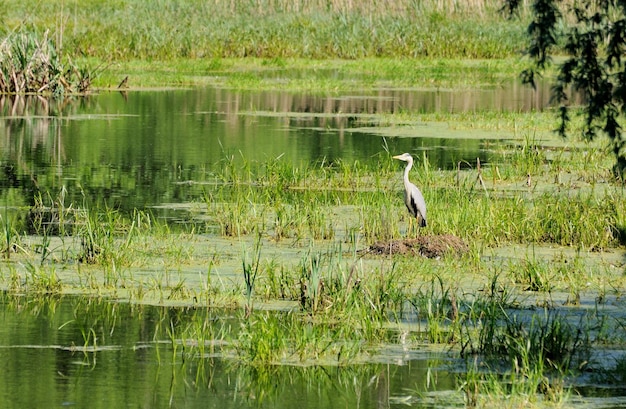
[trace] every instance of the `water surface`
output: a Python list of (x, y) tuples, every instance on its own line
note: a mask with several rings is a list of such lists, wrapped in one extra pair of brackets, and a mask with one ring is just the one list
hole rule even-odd
[[(220, 358), (188, 359), (183, 358), (185, 340), (168, 338), (166, 329), (184, 327), (200, 315), (216, 323), (232, 321), (232, 312), (144, 306), (100, 300), (68, 297), (61, 299), (7, 297), (0, 298), (0, 311), (4, 320), (0, 330), (0, 360), (5, 364), (0, 379), (0, 405), (4, 408), (49, 407), (111, 408), (132, 407), (167, 408), (240, 408), (244, 407), (279, 408), (308, 407), (314, 408), (355, 407), (368, 408), (412, 404), (416, 407), (430, 407), (436, 400), (462, 403), (462, 395), (448, 392), (454, 389), (454, 374), (434, 368), (446, 361), (446, 354), (438, 356), (417, 351), (381, 353), (376, 363), (341, 366), (273, 366), (257, 368)], [(413, 354), (410, 359), (402, 359), (406, 354)], [(447, 392), (435, 392), (435, 386)]]
[(105, 199), (110, 207), (130, 210), (168, 203), (190, 202), (199, 197), (201, 190), (177, 182), (210, 180), (212, 170), (232, 160), (238, 165), (276, 158), (294, 163), (376, 162), (387, 148), (390, 153), (410, 152), (420, 158), (425, 151), (433, 168), (454, 169), (459, 161), (474, 162), (479, 156), (483, 162), (489, 161), (490, 151), (480, 138), (428, 124), (387, 130), (383, 135), (371, 123), (373, 116), (403, 112), (474, 112), (486, 110), (521, 111), (541, 108), (545, 103), (545, 96), (517, 85), (501, 89), (456, 91), (383, 90), (353, 94), (324, 96), (283, 92), (246, 92), (212, 88), (121, 93), (107, 92), (85, 98), (58, 102), (32, 97), (5, 97), (0, 100), (0, 157), (4, 174), (0, 186), (12, 188), (26, 204), (32, 204), (36, 192), (49, 192), (54, 196), (65, 186), (71, 200), (81, 202), (83, 194), (92, 203)]
[[(425, 152), (432, 166), (444, 169), (454, 168), (459, 161), (489, 161), (494, 141), (448, 131), (426, 123), (381, 131), (375, 126), (380, 115), (407, 112), (435, 112), (524, 111), (544, 108), (547, 95), (512, 86), (500, 89), (457, 91), (381, 90), (356, 94), (322, 96), (279, 92), (242, 92), (214, 88), (121, 93), (111, 92), (61, 103), (35, 98), (16, 97), (0, 99), (0, 156), (3, 172), (0, 185), (5, 207), (25, 212), (39, 195), (65, 193), (66, 203), (102, 203), (119, 210), (150, 209), (201, 201), (205, 185), (196, 182), (210, 181), (215, 171), (233, 161), (239, 166), (275, 158), (298, 164), (346, 162), (378, 163), (381, 154), (409, 152), (419, 157)], [(451, 353), (435, 353), (420, 346), (405, 349), (399, 341), (384, 346), (369, 362), (356, 365), (276, 366), (261, 369), (243, 365), (234, 358), (219, 355), (188, 358), (183, 351), (187, 340), (169, 337), (166, 329), (185, 325), (197, 314), (204, 314), (210, 322), (238, 325), (234, 312), (205, 309), (142, 306), (83, 297), (58, 299), (45, 295), (38, 298), (2, 297), (0, 307), (4, 322), (0, 329), (0, 358), (7, 368), (0, 377), (0, 406), (7, 407), (250, 407), (463, 407), (463, 396), (458, 387)], [(595, 406), (616, 407), (623, 403), (619, 388), (606, 388), (611, 398)], [(592, 383), (586, 397), (602, 392)], [(509, 136), (494, 135), (495, 142)], [(156, 268), (142, 273), (157, 275)]]

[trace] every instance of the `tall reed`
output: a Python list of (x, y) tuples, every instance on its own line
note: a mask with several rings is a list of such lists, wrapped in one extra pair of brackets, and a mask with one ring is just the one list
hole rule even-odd
[(247, 249), (244, 247), (242, 259), (242, 267), (246, 292), (246, 315), (248, 316), (252, 313), (253, 307), (252, 298), (259, 270), (262, 244), (262, 238), (260, 233), (258, 233), (255, 241), (252, 259), (249, 260)]
[(44, 93), (58, 98), (68, 94), (83, 94), (90, 89), (94, 73), (85, 68), (75, 65), (68, 56), (64, 54), (59, 45), (49, 38), (49, 31), (45, 31), (41, 36), (34, 31), (21, 30), (10, 34), (0, 42), (0, 94), (11, 94)]

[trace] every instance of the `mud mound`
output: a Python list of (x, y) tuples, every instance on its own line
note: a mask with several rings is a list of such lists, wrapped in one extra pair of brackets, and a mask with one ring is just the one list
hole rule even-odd
[(461, 254), (468, 251), (468, 247), (466, 243), (458, 237), (450, 234), (443, 235), (433, 235), (421, 236), (417, 238), (376, 242), (369, 247), (365, 252), (369, 254), (380, 255), (390, 255), (394, 254), (409, 255), (420, 255), (429, 258), (436, 258), (448, 254)]

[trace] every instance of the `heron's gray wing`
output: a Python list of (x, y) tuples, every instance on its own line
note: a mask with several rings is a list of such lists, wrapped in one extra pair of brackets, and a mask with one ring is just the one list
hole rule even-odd
[(422, 194), (420, 190), (414, 184), (410, 184), (405, 194), (405, 203), (409, 212), (414, 216), (412, 217), (420, 218), (420, 226), (425, 228), (426, 224), (426, 204)]

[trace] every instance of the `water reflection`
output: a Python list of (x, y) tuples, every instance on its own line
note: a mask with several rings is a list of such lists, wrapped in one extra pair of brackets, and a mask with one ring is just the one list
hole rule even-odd
[(550, 99), (550, 91), (548, 86), (539, 86), (536, 91), (515, 81), (505, 86), (495, 88), (455, 90), (449, 89), (427, 90), (379, 89), (372, 92), (355, 93), (337, 96), (304, 95), (272, 92), (264, 92), (249, 94), (242, 98), (231, 100), (222, 107), (227, 112), (237, 114), (243, 110), (260, 109), (275, 112), (285, 112), (327, 114), (371, 114), (411, 112), (438, 113), (450, 113), (484, 111), (527, 112), (534, 110), (542, 110), (547, 107)]
[(259, 407), (285, 408), (300, 407), (332, 408), (337, 407), (389, 407), (390, 402), (439, 390), (455, 390), (454, 378), (441, 371), (436, 385), (427, 383), (429, 367), (441, 363), (418, 359), (403, 366), (375, 363), (341, 367), (249, 366), (217, 357), (185, 359), (183, 350), (172, 347), (177, 343), (181, 346), (186, 340), (170, 340), (167, 331), (185, 327), (200, 315), (224, 321), (229, 315), (222, 312), (219, 319), (212, 311), (143, 306), (84, 298), (49, 298), (45, 296), (30, 298), (11, 296), (3, 293), (0, 297), (0, 312), (5, 319), (0, 331), (0, 355), (5, 369), (0, 376), (0, 406), (7, 408), (72, 406), (96, 408), (127, 407), (221, 407), (226, 408)]
[(436, 112), (452, 112), (470, 110), (528, 110), (542, 107), (548, 99), (544, 92), (533, 93), (517, 84), (506, 89), (451, 91), (379, 90), (367, 93), (334, 96), (307, 95), (282, 92), (244, 92), (213, 88), (120, 94), (115, 92), (58, 102), (36, 97), (5, 97), (0, 99), (0, 144), (4, 177), (0, 181), (0, 187), (16, 189), (27, 205), (38, 192), (58, 192), (64, 185), (79, 201), (84, 193), (89, 199), (108, 198), (113, 206), (130, 209), (170, 202), (188, 201), (199, 193), (189, 189), (182, 189), (175, 183), (187, 180), (202, 180), (226, 158), (261, 162), (278, 157), (293, 163), (333, 162), (338, 160), (366, 162), (378, 159), (386, 144), (392, 152), (428, 152), (429, 161), (435, 168), (451, 168), (459, 161), (488, 160), (488, 154), (479, 139), (443, 138), (422, 136), (415, 138), (384, 138), (363, 126), (373, 114), (407, 111)]

